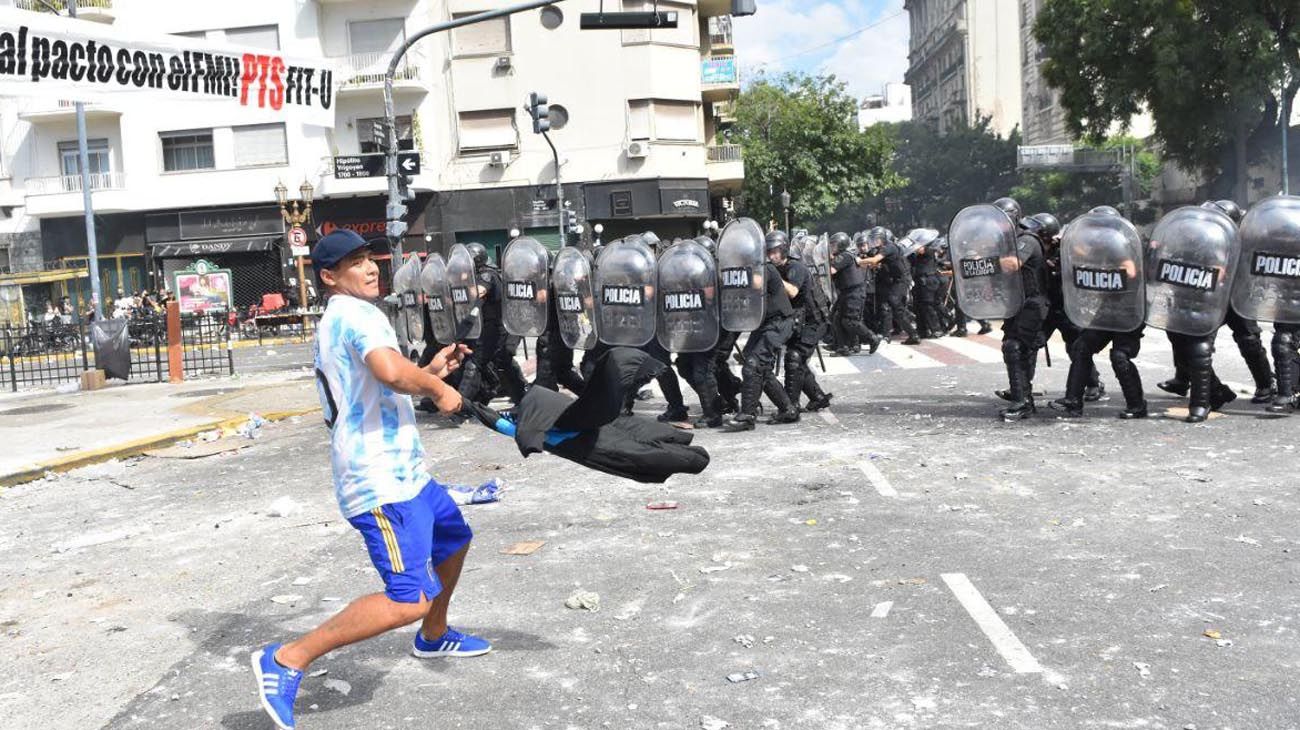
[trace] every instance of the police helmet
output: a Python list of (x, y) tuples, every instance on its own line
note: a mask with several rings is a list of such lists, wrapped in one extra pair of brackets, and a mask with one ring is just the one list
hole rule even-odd
[(1114, 207), (1107, 205), (1094, 207), (1090, 212), (1092, 214), (1120, 216), (1120, 212)]
[(1059, 221), (1054, 215), (1045, 212), (1036, 214), (1031, 217), (1043, 225), (1040, 234), (1044, 239), (1050, 239), (1058, 236), (1061, 232), (1061, 227)]
[(488, 253), (486, 248), (481, 243), (473, 242), (466, 245), (468, 251), (476, 268), (480, 268), (488, 265)]
[(767, 233), (765, 237), (765, 251), (769, 253), (774, 250), (780, 250), (783, 256), (788, 256), (790, 248), (788, 236), (782, 231), (778, 230), (774, 230)]
[(1012, 198), (1008, 197), (1003, 197), (994, 201), (993, 205), (1001, 210), (1011, 219), (1013, 223), (1019, 223), (1023, 215), (1022, 208), (1018, 202)]
[(842, 253), (853, 243), (848, 234), (843, 232), (837, 232), (830, 237), (830, 249), (835, 254)]
[(1245, 213), (1235, 201), (1225, 199), (1205, 203), (1202, 207), (1209, 208), (1216, 208), (1232, 219), (1234, 223), (1240, 224), (1244, 217)]
[(692, 239), (697, 243), (706, 249), (711, 255), (716, 256), (716, 243), (710, 236), (702, 235)]

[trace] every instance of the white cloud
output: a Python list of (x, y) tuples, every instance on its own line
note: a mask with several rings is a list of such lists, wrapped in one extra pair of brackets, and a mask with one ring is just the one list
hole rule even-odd
[[(907, 66), (909, 24), (906, 12), (900, 13), (904, 0), (828, 0), (809, 2), (805, 0), (764, 0), (755, 16), (735, 20), (735, 32), (738, 62), (752, 73), (760, 69), (774, 73), (792, 70), (834, 74), (848, 84), (850, 93), (857, 97), (880, 92), (886, 82), (901, 82)], [(801, 53), (897, 13), (898, 15), (850, 39), (806, 53)]]

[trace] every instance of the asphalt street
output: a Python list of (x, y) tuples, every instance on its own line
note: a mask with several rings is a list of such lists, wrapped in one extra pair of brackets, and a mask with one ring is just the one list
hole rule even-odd
[[(493, 640), (495, 652), (479, 659), (421, 661), (407, 654), (413, 628), (340, 651), (315, 665), (298, 699), (299, 728), (1041, 728), (1300, 728), (1297, 694), (1300, 522), (1295, 449), (1300, 418), (1271, 418), (1239, 399), (1224, 416), (1194, 427), (1166, 417), (1120, 423), (1118, 393), (1075, 421), (1041, 415), (1022, 424), (999, 424), (992, 392), (1005, 378), (996, 362), (897, 368), (864, 358), (832, 364), (833, 409), (795, 424), (738, 435), (699, 433), (714, 460), (706, 473), (657, 487), (618, 481), (545, 455), (523, 460), (510, 441), (478, 427), (423, 421), (432, 470), (443, 481), (472, 484), (499, 477), (509, 486), (501, 504), (465, 508), (477, 537), (452, 608), (453, 625)], [(324, 427), (308, 418), (269, 426), (243, 450), (194, 460), (151, 458), (98, 466), (0, 492), (0, 726), (18, 728), (268, 728), (246, 660), (250, 650), (310, 628), (355, 597), (380, 587), (360, 541), (332, 502)], [(1141, 358), (1154, 412), (1180, 404), (1153, 388), (1171, 369), (1160, 351)], [(1217, 360), (1226, 381), (1248, 379), (1229, 343)], [(1059, 394), (1065, 375), (1061, 363), (1038, 372), (1049, 398)], [(599, 595), (599, 611), (566, 609), (565, 600), (580, 589)], [(503, 555), (512, 544), (545, 541), (532, 555)], [(649, 502), (678, 501), (676, 510), (647, 510)], [(638, 406), (652, 416), (662, 401)]]

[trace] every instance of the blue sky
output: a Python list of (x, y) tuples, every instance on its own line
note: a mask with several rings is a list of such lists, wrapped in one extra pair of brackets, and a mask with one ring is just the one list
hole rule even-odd
[[(857, 97), (880, 92), (887, 81), (902, 81), (907, 62), (909, 24), (902, 0), (759, 0), (757, 15), (735, 19), (735, 33), (738, 61), (746, 75), (751, 77), (759, 70), (777, 73), (787, 70), (834, 74), (848, 84), (850, 92)], [(877, 25), (847, 40), (820, 47), (836, 39), (873, 24)]]

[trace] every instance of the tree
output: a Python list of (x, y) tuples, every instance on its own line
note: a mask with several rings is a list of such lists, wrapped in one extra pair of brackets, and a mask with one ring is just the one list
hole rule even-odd
[(1279, 123), (1287, 123), (1300, 81), (1300, 7), (1292, 0), (1047, 0), (1035, 24), (1034, 34), (1047, 56), (1043, 73), (1048, 83), (1059, 90), (1071, 133), (1093, 141), (1104, 138), (1114, 125), (1126, 126), (1133, 115), (1149, 110), (1155, 123), (1155, 134), (1166, 156), (1188, 169), (1219, 177), (1214, 189), (1227, 192), (1230, 180), (1236, 197), (1246, 203), (1249, 196), (1248, 165), (1273, 149)]
[(982, 118), (974, 125), (959, 126), (941, 134), (931, 126), (920, 122), (906, 122), (889, 126), (895, 149), (891, 166), (900, 184), (876, 197), (875, 208), (882, 213), (881, 223), (900, 228), (924, 226), (944, 229), (960, 209), (971, 204), (990, 201), (1008, 193), (1017, 180), (1016, 159), (1019, 133), (1004, 139), (990, 129), (990, 119)]
[(736, 104), (737, 129), (746, 169), (743, 193), (743, 213), (762, 222), (772, 218), (784, 223), (779, 194), (787, 190), (793, 198), (792, 217), (798, 221), (817, 220), (832, 213), (844, 200), (860, 200), (891, 185), (892, 180), (886, 165), (890, 148), (888, 135), (882, 130), (858, 131), (856, 101), (834, 76), (812, 76), (790, 73), (773, 79), (761, 76), (742, 92)]

